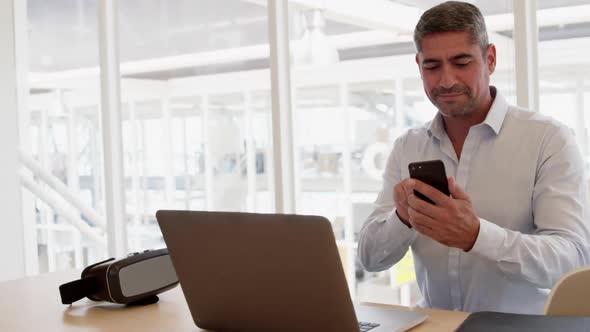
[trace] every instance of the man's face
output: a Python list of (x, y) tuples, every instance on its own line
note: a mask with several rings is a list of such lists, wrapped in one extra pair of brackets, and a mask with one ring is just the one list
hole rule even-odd
[(474, 113), (478, 110), (489, 92), (489, 76), (495, 70), (496, 58), (494, 45), (490, 44), (483, 55), (480, 46), (471, 41), (467, 32), (445, 32), (441, 33), (430, 34), (423, 38), (421, 44), (422, 49), (416, 56), (416, 61), (419, 67), (425, 91), (428, 97), (444, 116), (451, 117), (460, 117)]

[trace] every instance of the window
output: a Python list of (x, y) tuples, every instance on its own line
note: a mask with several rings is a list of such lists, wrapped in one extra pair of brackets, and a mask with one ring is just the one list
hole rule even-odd
[[(130, 250), (165, 246), (155, 219), (155, 211), (162, 208), (265, 212), (273, 212), (270, 101), (270, 87), (268, 67), (268, 50), (267, 15), (265, 6), (237, 0), (219, 2), (214, 0), (182, 1), (137, 1), (119, 1), (120, 47), (124, 137), (126, 190), (128, 223), (127, 230)], [(237, 72), (247, 72), (241, 79)]]
[[(65, 185), (84, 205), (103, 213), (104, 200), (102, 164), (102, 150), (100, 136), (100, 94), (98, 70), (98, 26), (97, 21), (98, 1), (57, 1), (49, 3), (45, 1), (28, 0), (29, 62), (29, 110), (21, 110), (19, 120), (28, 123), (30, 142), (23, 142), (21, 148), (31, 161), (53, 178)], [(106, 255), (106, 247), (72, 224), (72, 219), (98, 234), (104, 231), (104, 225), (84, 217), (70, 204), (64, 203), (61, 193), (40, 181), (35, 184), (42, 196), (36, 195), (31, 205), (36, 214), (39, 272), (51, 271), (75, 267), (79, 268), (89, 262), (97, 261)]]
[(587, 14), (590, 7), (586, 1), (554, 1), (540, 0), (538, 3), (537, 18), (539, 41), (538, 51), (539, 63), (539, 83), (540, 111), (544, 114), (551, 116), (568, 126), (575, 132), (576, 139), (583, 155), (587, 161), (590, 155), (589, 139), (590, 117), (586, 114), (590, 109), (590, 66), (583, 51), (590, 40), (590, 19)]
[[(268, 56), (269, 57), (266, 6), (237, 0), (220, 2), (211, 0), (187, 1), (129, 1), (118, 2), (121, 85), (121, 103), (128, 245), (130, 251), (165, 246), (154, 216), (156, 210), (166, 208), (274, 212), (273, 177)], [(98, 1), (46, 1), (28, 0), (31, 107), (29, 121), (32, 157), (55, 178), (69, 187), (69, 191), (100, 216), (104, 216), (103, 157), (101, 124), (98, 29)], [(35, 197), (40, 272), (85, 266), (106, 256), (106, 246), (81, 231), (85, 224), (100, 236), (105, 234), (105, 225), (90, 219), (75, 206), (39, 181), (40, 188), (50, 193), (56, 204), (67, 212), (68, 218), (41, 199)], [(74, 227), (70, 218), (82, 223)]]

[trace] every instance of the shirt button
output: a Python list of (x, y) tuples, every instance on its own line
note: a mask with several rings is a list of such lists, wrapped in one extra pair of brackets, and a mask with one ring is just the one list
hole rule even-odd
[(457, 276), (458, 275), (457, 270), (451, 270), (450, 272), (451, 276)]

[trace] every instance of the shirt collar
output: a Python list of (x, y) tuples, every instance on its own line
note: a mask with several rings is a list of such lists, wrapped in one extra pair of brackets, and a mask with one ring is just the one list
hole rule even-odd
[(492, 86), (490, 88), (494, 100), (488, 113), (483, 123), (491, 128), (497, 136), (499, 134), (508, 111), (508, 104), (504, 97), (499, 93), (497, 91), (496, 87)]
[[(497, 91), (496, 87), (490, 85), (490, 91), (494, 99), (484, 121), (479, 125), (486, 125), (493, 130), (496, 135), (500, 132), (503, 123), (508, 109), (508, 104), (504, 97), (499, 93)], [(440, 140), (446, 133), (444, 126), (443, 117), (438, 111), (433, 120), (426, 124), (427, 129), (429, 136), (433, 136)]]

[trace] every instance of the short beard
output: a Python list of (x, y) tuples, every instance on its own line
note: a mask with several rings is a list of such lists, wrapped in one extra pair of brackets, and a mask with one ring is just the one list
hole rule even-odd
[[(450, 117), (462, 117), (466, 115), (472, 114), (476, 109), (477, 102), (471, 91), (468, 87), (456, 85), (450, 88), (443, 88), (441, 87), (433, 89), (431, 93), (433, 97), (432, 102), (443, 115)], [(458, 105), (454, 105), (437, 102), (437, 97), (442, 94), (448, 94), (450, 93), (462, 93), (466, 95), (468, 99), (465, 103)]]

